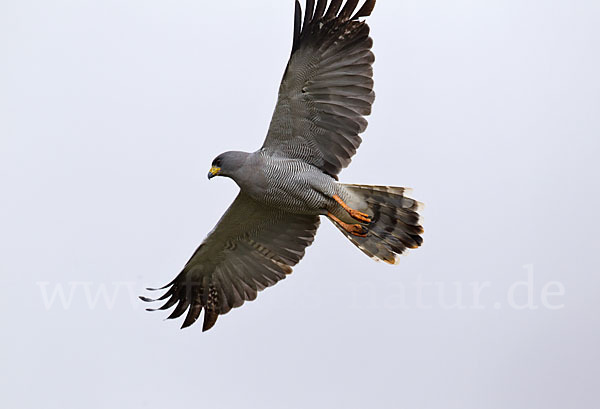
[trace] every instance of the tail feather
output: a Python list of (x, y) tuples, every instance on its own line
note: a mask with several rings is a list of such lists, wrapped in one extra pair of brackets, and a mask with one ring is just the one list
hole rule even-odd
[(336, 225), (357, 247), (371, 258), (393, 264), (397, 264), (399, 260), (399, 255), (405, 252), (407, 248), (415, 249), (422, 245), (423, 241), (421, 235), (424, 231), (419, 223), (420, 219), (418, 212), (423, 205), (419, 202), (405, 196), (407, 189), (399, 187), (359, 185), (347, 185), (343, 186), (352, 194), (361, 199), (368, 205), (368, 213), (373, 220), (367, 226), (368, 232), (366, 237), (355, 236), (347, 232), (341, 227)]

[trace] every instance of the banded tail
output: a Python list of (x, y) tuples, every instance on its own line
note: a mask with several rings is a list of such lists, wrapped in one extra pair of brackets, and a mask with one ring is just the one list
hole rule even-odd
[(420, 217), (418, 213), (421, 203), (405, 196), (406, 189), (399, 187), (344, 184), (344, 187), (354, 195), (362, 199), (368, 206), (367, 213), (372, 216), (372, 221), (366, 226), (368, 231), (365, 237), (353, 235), (334, 223), (343, 234), (362, 251), (370, 257), (376, 260), (380, 260), (390, 264), (398, 264), (399, 256), (407, 249), (417, 249), (423, 242), (421, 235), (424, 231), (419, 223)]

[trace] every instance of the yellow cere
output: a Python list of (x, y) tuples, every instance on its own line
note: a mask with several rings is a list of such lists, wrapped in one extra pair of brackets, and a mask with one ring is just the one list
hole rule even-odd
[(221, 172), (221, 168), (217, 167), (214, 167), (214, 166), (210, 169), (209, 173), (215, 176), (217, 175)]

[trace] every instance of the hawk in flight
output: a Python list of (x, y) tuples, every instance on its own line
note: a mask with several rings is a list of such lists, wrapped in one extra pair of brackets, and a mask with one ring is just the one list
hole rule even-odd
[(203, 311), (203, 332), (213, 327), (219, 316), (257, 297), (258, 292), (285, 278), (305, 254), (305, 250), (313, 241), (322, 216), (326, 216), (353, 243), (371, 258), (393, 264), (407, 248), (415, 249), (421, 245), (423, 230), (419, 223), (418, 202), (405, 196), (405, 189), (400, 187), (374, 186), (339, 183), (337, 175), (347, 166), (361, 143), (360, 134), (364, 132), (374, 99), (372, 66), (374, 58), (368, 24), (360, 18), (369, 17), (377, 1), (368, 0), (356, 11), (359, 0), (307, 0), (304, 15), (297, 0), (292, 51), (279, 91), (278, 100), (265, 141), (260, 149), (251, 153), (232, 151), (221, 154), (214, 159), (208, 177), (224, 176), (233, 179), (240, 188), (240, 193), (215, 227), (174, 280), (160, 289), (167, 291), (156, 300), (140, 297), (145, 301), (167, 300), (158, 310), (174, 309), (168, 318), (176, 318), (187, 312), (182, 328), (192, 325)]

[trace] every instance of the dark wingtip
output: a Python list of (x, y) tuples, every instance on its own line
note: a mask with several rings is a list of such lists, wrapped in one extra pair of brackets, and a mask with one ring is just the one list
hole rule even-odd
[(346, 0), (345, 5), (343, 0), (318, 0), (315, 7), (315, 0), (306, 0), (306, 8), (303, 16), (301, 6), (299, 0), (295, 0), (294, 31), (292, 50), (292, 55), (300, 48), (302, 39), (305, 33), (317, 22), (326, 22), (337, 18), (342, 22), (359, 19), (361, 17), (365, 17), (370, 16), (375, 6), (376, 0), (366, 0), (360, 9), (351, 18), (350, 16), (358, 4), (360, 0)]
[(160, 291), (165, 289), (169, 287), (174, 284), (176, 280), (184, 273), (182, 272), (170, 282), (163, 286), (158, 288), (146, 288), (146, 290), (151, 291)]
[(165, 285), (165, 286), (158, 288), (146, 288), (146, 290), (151, 291), (160, 291), (165, 289), (170, 286), (173, 282), (170, 283)]
[(314, 8), (314, 0), (306, 0), (306, 4), (304, 14), (304, 21), (302, 27), (302, 33), (304, 33), (312, 20), (313, 16)]
[(179, 317), (188, 309), (189, 305), (189, 304), (186, 299), (181, 299), (175, 308), (172, 312), (167, 318), (168, 319), (174, 319)]
[(145, 302), (154, 302), (158, 300), (153, 299), (143, 296), (139, 296), (139, 299)]
[(299, 46), (301, 33), (302, 23), (302, 12), (300, 4), (298, 0), (296, 0), (295, 3), (294, 29), (292, 52), (293, 54), (297, 50)]
[(362, 17), (366, 17), (370, 16), (375, 6), (376, 0), (367, 0), (359, 10), (351, 19), (351, 20), (355, 20)]
[(335, 17), (336, 17), (338, 12), (341, 7), (343, 0), (332, 0), (326, 13), (325, 12), (324, 20), (329, 20)]
[(323, 17), (323, 13), (325, 12), (327, 4), (327, 0), (318, 0), (318, 2), (314, 13), (313, 20), (314, 21), (319, 21)]
[(211, 329), (215, 324), (218, 318), (218, 314), (215, 312), (207, 310), (205, 310), (203, 325), (202, 331), (205, 332)]
[(194, 303), (190, 308), (186, 317), (180, 329), (184, 329), (190, 326), (195, 323), (199, 316), (202, 310), (202, 304), (198, 303)]
[(346, 21), (350, 19), (350, 17), (356, 8), (358, 4), (359, 0), (347, 0), (345, 5), (341, 12), (340, 11), (339, 17), (342, 21)]

